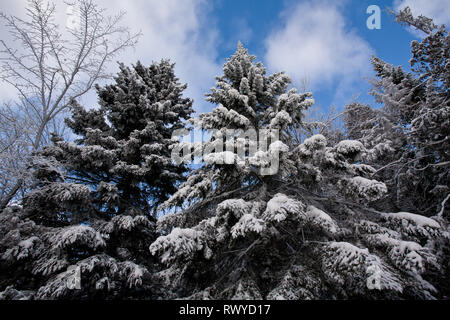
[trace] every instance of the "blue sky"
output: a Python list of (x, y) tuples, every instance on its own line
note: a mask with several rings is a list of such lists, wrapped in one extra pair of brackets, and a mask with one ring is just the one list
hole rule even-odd
[[(374, 76), (368, 59), (374, 54), (395, 65), (404, 65), (407, 69), (410, 56), (410, 42), (420, 35), (394, 22), (394, 18), (386, 12), (387, 7), (397, 9), (408, 4), (415, 14), (422, 13), (433, 18), (439, 23), (450, 23), (450, 7), (447, 0), (345, 0), (341, 1), (323, 0), (283, 0), (279, 1), (235, 0), (94, 0), (101, 6), (107, 8), (110, 14), (123, 10), (128, 12), (123, 23), (133, 30), (142, 30), (143, 36), (134, 51), (130, 50), (115, 59), (130, 64), (140, 60), (145, 64), (168, 57), (176, 64), (176, 71), (181, 80), (189, 85), (186, 94), (195, 99), (194, 106), (197, 112), (209, 111), (214, 107), (204, 101), (204, 95), (215, 83), (214, 77), (222, 73), (221, 69), (226, 59), (234, 52), (239, 40), (266, 66), (269, 72), (285, 71), (293, 79), (293, 86), (301, 88), (303, 79), (308, 79), (307, 89), (313, 92), (317, 105), (326, 111), (332, 104), (340, 109), (357, 95), (360, 102), (373, 102), (367, 92), (371, 88), (365, 79)], [(378, 5), (381, 10), (381, 30), (369, 30), (365, 24), (369, 15), (365, 12), (369, 5)], [(24, 14), (26, 0), (2, 0), (2, 11), (20, 16)], [(57, 1), (58, 22), (63, 25), (67, 19), (66, 6), (62, 1)], [(96, 107), (95, 93), (91, 93), (84, 98), (85, 107)], [(3, 98), (14, 97), (14, 92), (2, 83), (0, 93)], [(108, 67), (112, 74), (118, 71), (117, 65), (113, 63)], [(4, 30), (0, 30), (0, 38), (5, 38)]]
[[(353, 73), (345, 74), (338, 73), (334, 78), (321, 80), (320, 75), (308, 88), (313, 91), (317, 103), (325, 109), (334, 104), (339, 108), (344, 106), (354, 95), (359, 95), (358, 101), (373, 103), (373, 99), (368, 94), (371, 85), (364, 79), (374, 77), (368, 59), (373, 54), (393, 64), (409, 68), (408, 61), (410, 57), (410, 42), (418, 38), (417, 34), (412, 33), (397, 23), (392, 15), (388, 13), (388, 8), (398, 8), (400, 1), (373, 0), (343, 1), (296, 1), (292, 0), (278, 1), (259, 1), (255, 0), (241, 1), (232, 1), (218, 0), (213, 9), (212, 15), (216, 17), (216, 22), (221, 34), (219, 56), (223, 59), (233, 53), (237, 41), (241, 40), (249, 50), (268, 66), (270, 71), (275, 71), (272, 61), (266, 61), (268, 48), (267, 37), (281, 37), (290, 19), (307, 19), (314, 11), (323, 10), (337, 11), (343, 18), (342, 33), (353, 34), (346, 38), (350, 42), (348, 47), (352, 47), (352, 40), (365, 42), (366, 46), (359, 54), (369, 69), (359, 68), (359, 63)], [(370, 5), (378, 5), (381, 10), (381, 29), (367, 29), (366, 21), (370, 15), (365, 12)], [(294, 73), (301, 72), (302, 66), (290, 69), (288, 64), (283, 70), (293, 77), (294, 86), (300, 87), (300, 74), (297, 78)], [(305, 31), (300, 33), (308, 33), (310, 29), (320, 29), (321, 22), (317, 20), (318, 28), (312, 26), (305, 23), (297, 23), (299, 28), (304, 27)], [(301, 50), (301, 37), (294, 38), (295, 42), (300, 44), (299, 49)], [(300, 12), (295, 12), (298, 7), (309, 3)], [(348, 83), (341, 77), (347, 77), (351, 78)], [(306, 78), (317, 78), (312, 75), (306, 75)], [(288, 52), (295, 57), (296, 52)], [(341, 60), (336, 59), (336, 63)]]

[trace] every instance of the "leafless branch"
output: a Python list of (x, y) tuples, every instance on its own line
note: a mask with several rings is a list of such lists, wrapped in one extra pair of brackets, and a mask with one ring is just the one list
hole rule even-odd
[[(111, 76), (106, 69), (108, 63), (122, 51), (136, 45), (141, 33), (131, 33), (128, 27), (120, 26), (125, 13), (121, 12), (112, 16), (107, 15), (105, 9), (100, 8), (91, 0), (76, 0), (65, 3), (76, 9), (73, 13), (79, 17), (79, 24), (72, 27), (60, 26), (55, 23), (56, 7), (54, 3), (43, 0), (28, 0), (27, 17), (23, 19), (0, 12), (0, 21), (11, 37), (10, 43), (0, 38), (0, 62), (1, 68), (0, 79), (16, 89), (20, 103), (23, 116), (29, 117), (28, 121), (33, 124), (32, 131), (24, 135), (23, 142), (33, 137), (25, 162), (31, 163), (30, 154), (39, 149), (49, 139), (45, 136), (51, 133), (51, 128), (57, 126), (58, 116), (69, 110), (71, 101), (81, 97), (91, 90), (96, 83)], [(13, 198), (23, 182), (21, 178), (6, 196), (2, 194), (0, 210)], [(10, 149), (18, 140), (11, 136), (9, 142), (0, 148)], [(6, 117), (1, 121), (7, 121)]]

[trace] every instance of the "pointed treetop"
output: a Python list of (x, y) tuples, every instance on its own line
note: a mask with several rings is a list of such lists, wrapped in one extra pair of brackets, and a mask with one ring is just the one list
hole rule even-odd
[(241, 41), (239, 39), (238, 43), (237, 52), (241, 51), (245, 51), (243, 52), (248, 53), (248, 51), (243, 45)]

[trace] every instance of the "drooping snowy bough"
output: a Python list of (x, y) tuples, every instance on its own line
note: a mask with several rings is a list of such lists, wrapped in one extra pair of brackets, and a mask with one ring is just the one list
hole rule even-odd
[(42, 151), (40, 163), (35, 163), (34, 170), (38, 186), (30, 191), (23, 202), (23, 207), (10, 207), (0, 213), (0, 299), (149, 299), (159, 297), (151, 279), (151, 273), (157, 262), (148, 251), (148, 246), (156, 239), (155, 208), (176, 190), (177, 184), (182, 181), (187, 167), (171, 163), (172, 132), (184, 126), (183, 122), (192, 112), (192, 101), (182, 96), (186, 85), (180, 84), (174, 73), (174, 65), (164, 60), (146, 67), (139, 62), (131, 68), (120, 64), (120, 71), (112, 84), (97, 88), (100, 108), (87, 110), (74, 102), (72, 117), (66, 121), (78, 138), (75, 142), (68, 142), (58, 137)]
[[(177, 213), (172, 212), (159, 219), (156, 229), (163, 234), (150, 247), (151, 254), (157, 255), (168, 268), (155, 275), (167, 290), (167, 298), (218, 299), (254, 299), (387, 298), (436, 298), (442, 295), (436, 287), (442, 272), (441, 244), (448, 240), (448, 234), (436, 220), (407, 213), (382, 213), (370, 208), (370, 203), (383, 198), (387, 190), (384, 184), (371, 178), (375, 169), (363, 162), (369, 155), (361, 142), (348, 140), (332, 146), (323, 135), (312, 135), (299, 144), (292, 143), (291, 133), (308, 124), (304, 123), (303, 112), (314, 103), (310, 93), (299, 93), (294, 89), (287, 90), (290, 80), (284, 73), (268, 75), (261, 63), (254, 63), (255, 59), (240, 44), (237, 51), (223, 66), (224, 75), (217, 78), (217, 85), (208, 95), (208, 100), (219, 105), (212, 111), (201, 115), (191, 122), (203, 129), (225, 133), (206, 140), (200, 148), (208, 148), (209, 153), (196, 152), (206, 160), (204, 165), (191, 173), (187, 180), (172, 197), (162, 205), (161, 209), (182, 207)], [(225, 137), (226, 129), (249, 130), (278, 129), (278, 139), (272, 136), (266, 150), (239, 153), (239, 147), (226, 149), (228, 143), (239, 143), (239, 137)], [(270, 150), (276, 150), (278, 168), (273, 172), (264, 171), (271, 165)], [(183, 148), (194, 153), (199, 144), (190, 146), (184, 142)], [(248, 139), (243, 142), (249, 151), (254, 140)], [(231, 161), (223, 161), (224, 150)], [(224, 149), (217, 148), (218, 141), (223, 142)]]

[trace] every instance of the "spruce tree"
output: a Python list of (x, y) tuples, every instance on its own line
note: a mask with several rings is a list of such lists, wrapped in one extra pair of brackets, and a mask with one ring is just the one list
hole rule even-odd
[(371, 59), (376, 75), (371, 93), (377, 102), (382, 103), (382, 109), (362, 110), (358, 104), (347, 106), (346, 126), (350, 138), (363, 142), (373, 156), (371, 162), (377, 169), (377, 177), (386, 182), (389, 188), (390, 203), (384, 201), (391, 209), (411, 211), (433, 217), (437, 212), (441, 216), (448, 216), (449, 183), (450, 147), (449, 135), (450, 113), (449, 76), (450, 72), (448, 60), (450, 47), (450, 39), (445, 25), (437, 27), (431, 19), (422, 16), (413, 17), (408, 7), (396, 15), (398, 21), (423, 32), (426, 36), (420, 41), (412, 41), (411, 46), (412, 57), (410, 63), (412, 71), (408, 72), (401, 67), (394, 67), (376, 56)]
[[(149, 248), (168, 267), (155, 275), (170, 291), (169, 297), (181, 297), (199, 299), (251, 299), (392, 298), (432, 298), (441, 296), (431, 282), (439, 276), (444, 262), (438, 249), (448, 236), (437, 220), (410, 213), (381, 212), (371, 208), (371, 203), (382, 198), (387, 190), (385, 184), (371, 178), (376, 169), (361, 163), (369, 154), (361, 142), (346, 139), (332, 146), (322, 134), (312, 135), (297, 145), (290, 136), (295, 128), (309, 126), (304, 120), (303, 114), (314, 102), (309, 92), (300, 94), (294, 89), (286, 90), (291, 80), (283, 73), (268, 75), (263, 66), (239, 44), (237, 51), (223, 66), (224, 75), (217, 78), (217, 84), (208, 95), (208, 100), (219, 105), (212, 111), (201, 115), (192, 122), (205, 130), (217, 129), (211, 139), (206, 139), (201, 151), (197, 143), (191, 147), (184, 141), (179, 149), (192, 150), (197, 157), (203, 152), (204, 166), (193, 172), (179, 189), (161, 208), (182, 207), (181, 212), (168, 214), (157, 221), (157, 228), (162, 234)], [(230, 141), (250, 147), (255, 141), (225, 135), (226, 129), (246, 129), (252, 126), (258, 130), (270, 128), (279, 129), (279, 141), (272, 135), (267, 149), (239, 154), (236, 148), (212, 148), (222, 140), (227, 147)], [(279, 160), (278, 170), (266, 171), (267, 163), (278, 154)]]
[[(186, 85), (180, 84), (174, 73), (174, 65), (164, 60), (146, 67), (139, 62), (131, 68), (122, 64), (113, 84), (102, 87), (97, 86), (100, 108), (87, 110), (74, 101), (72, 117), (66, 122), (77, 136), (76, 142), (65, 141), (55, 135), (52, 145), (45, 148), (37, 158), (34, 167), (37, 185), (23, 201), (23, 207), (11, 206), (2, 213), (0, 266), (2, 270), (0, 293), (1, 298), (72, 299), (103, 298), (107, 299), (152, 298), (155, 293), (150, 271), (154, 266), (154, 261), (147, 248), (156, 237), (155, 226), (155, 207), (175, 192), (178, 184), (183, 181), (186, 167), (174, 164), (171, 159), (172, 132), (185, 126), (183, 122), (192, 112), (192, 101), (182, 96)], [(77, 278), (81, 279), (80, 288), (75, 288), (68, 285)]]
[[(183, 180), (186, 167), (174, 164), (171, 159), (172, 132), (184, 127), (183, 121), (193, 112), (191, 99), (182, 97), (186, 85), (180, 84), (174, 74), (174, 65), (165, 60), (145, 68), (139, 61), (132, 69), (120, 63), (120, 71), (115, 78), (115, 83), (104, 87), (97, 87), (100, 109), (86, 110), (75, 102), (73, 106), (73, 117), (66, 121), (68, 125), (79, 138), (74, 143), (54, 137), (54, 145), (45, 149), (42, 155), (47, 159), (51, 159), (62, 165), (67, 172), (62, 179), (54, 173), (54, 166), (48, 166), (49, 161), (45, 161), (37, 167), (36, 174), (40, 179), (40, 187), (28, 195), (26, 202), (30, 213), (44, 218), (50, 211), (47, 206), (60, 207), (62, 211), (69, 209), (69, 214), (63, 215), (74, 222), (80, 222), (89, 217), (102, 216), (106, 218), (122, 214), (133, 216), (137, 215), (154, 216), (156, 207), (176, 191), (177, 184)], [(60, 198), (62, 193), (70, 194), (69, 199)]]

